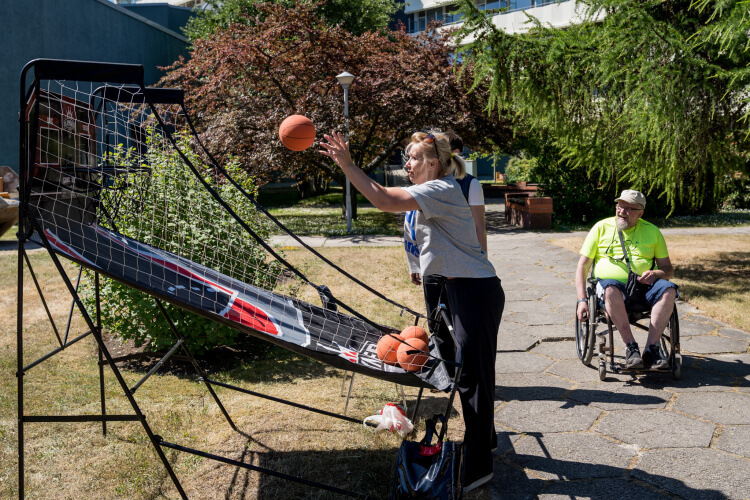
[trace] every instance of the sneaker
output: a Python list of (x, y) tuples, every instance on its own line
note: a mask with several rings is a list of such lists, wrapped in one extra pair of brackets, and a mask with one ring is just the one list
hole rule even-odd
[(494, 472), (489, 474), (481, 478), (475, 480), (469, 484), (463, 487), (463, 493), (467, 493), (489, 482), (493, 477)]
[(627, 369), (640, 369), (644, 366), (642, 357), (640, 353), (639, 348), (636, 342), (632, 342), (626, 345), (626, 353), (625, 360)]
[(643, 356), (643, 361), (644, 367), (659, 370), (663, 370), (668, 369), (669, 365), (668, 360), (663, 357), (660, 348), (658, 344), (651, 344), (645, 350)]

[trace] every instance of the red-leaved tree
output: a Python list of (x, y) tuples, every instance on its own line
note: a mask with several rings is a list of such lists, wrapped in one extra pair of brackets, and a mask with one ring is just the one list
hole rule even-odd
[[(233, 24), (205, 39), (197, 40), (189, 60), (176, 62), (162, 81), (165, 86), (176, 85), (186, 89), (187, 103), (204, 140), (220, 160), (234, 155), (261, 184), (280, 177), (293, 177), (301, 181), (322, 175), (341, 184), (346, 180), (340, 170), (317, 150), (322, 134), (344, 129), (343, 91), (336, 79), (337, 74), (347, 71), (357, 76), (349, 91), (349, 127), (351, 147), (356, 164), (367, 173), (373, 172), (397, 151), (413, 131), (433, 128), (457, 131), (470, 147), (481, 150), (507, 149), (512, 137), (508, 120), (485, 111), (486, 93), (481, 86), (470, 93), (474, 80), (470, 67), (462, 68), (452, 57), (452, 49), (443, 37), (435, 32), (415, 37), (400, 31), (354, 35), (338, 27), (328, 26), (316, 16), (312, 5), (299, 5), (294, 9), (268, 4), (258, 4), (261, 14), (247, 25)], [(314, 121), (318, 133), (315, 145), (303, 152), (292, 152), (283, 147), (278, 137), (278, 126), (290, 114), (302, 114)]]

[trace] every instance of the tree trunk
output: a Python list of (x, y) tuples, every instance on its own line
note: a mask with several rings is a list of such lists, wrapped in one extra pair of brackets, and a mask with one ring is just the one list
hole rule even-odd
[[(352, 215), (352, 220), (357, 219), (357, 194), (358, 192), (354, 186), (350, 184), (351, 213)], [(342, 209), (342, 218), (346, 219), (346, 186), (345, 181), (342, 185), (344, 189), (344, 195), (342, 198), (343, 202)]]

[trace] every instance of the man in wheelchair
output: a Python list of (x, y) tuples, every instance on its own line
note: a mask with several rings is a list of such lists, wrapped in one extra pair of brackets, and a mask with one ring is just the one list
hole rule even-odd
[[(576, 269), (577, 308), (576, 313), (579, 321), (586, 321), (592, 313), (587, 302), (586, 278), (593, 262), (597, 298), (602, 301), (612, 323), (619, 332), (626, 346), (625, 367), (632, 370), (643, 369), (669, 369), (669, 363), (659, 348), (660, 338), (673, 313), (675, 300), (678, 296), (677, 285), (667, 280), (673, 276), (673, 270), (663, 235), (656, 226), (641, 219), (646, 205), (645, 194), (634, 190), (624, 190), (616, 200), (616, 216), (599, 221), (590, 231), (580, 251), (581, 256)], [(650, 320), (645, 350), (642, 357), (631, 328), (627, 312), (635, 310), (646, 311), (650, 308)], [(628, 281), (629, 269), (638, 276), (637, 281), (645, 293), (636, 298), (628, 296), (626, 285)]]

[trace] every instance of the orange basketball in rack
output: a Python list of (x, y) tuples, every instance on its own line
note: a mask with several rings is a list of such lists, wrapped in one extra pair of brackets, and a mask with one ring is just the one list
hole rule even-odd
[(404, 341), (398, 348), (397, 357), (399, 365), (406, 371), (420, 371), (429, 359), (427, 343), (417, 338), (411, 338)]
[(425, 330), (418, 326), (409, 326), (403, 330), (400, 334), (405, 340), (411, 338), (416, 338), (422, 340), (425, 344), (429, 344), (428, 336)]
[(312, 145), (315, 139), (316, 133), (315, 127), (312, 121), (308, 118), (302, 115), (295, 114), (290, 116), (283, 120), (279, 128), (279, 138), (285, 147), (293, 151), (303, 151)]
[(403, 338), (397, 334), (386, 334), (377, 342), (377, 355), (380, 360), (391, 365), (398, 365), (398, 360), (397, 353), (398, 347), (402, 344)]

